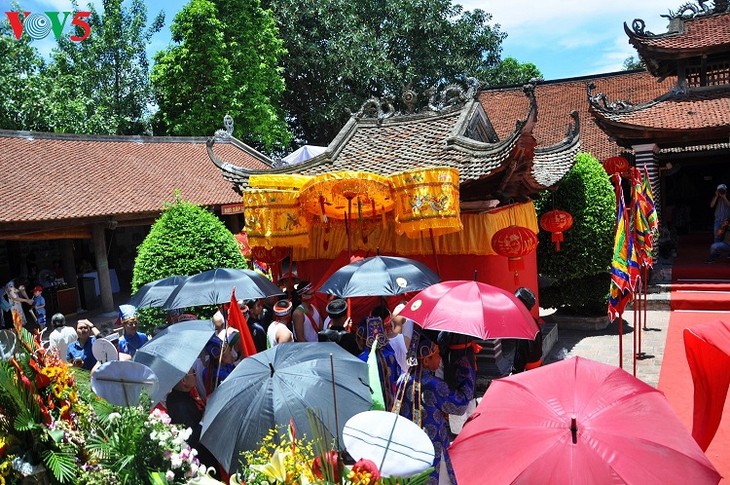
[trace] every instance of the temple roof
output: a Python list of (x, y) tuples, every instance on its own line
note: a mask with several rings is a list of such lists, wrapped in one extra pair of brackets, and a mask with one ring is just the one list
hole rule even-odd
[(503, 199), (529, 195), (555, 183), (572, 167), (580, 142), (576, 120), (572, 124), (567, 112), (563, 114), (563, 127), (564, 137), (552, 146), (536, 148), (532, 130), (538, 113), (532, 86), (527, 87), (523, 97), (526, 101), (524, 111), (512, 119), (512, 129), (500, 139), (496, 134), (487, 114), (474, 97), (476, 89), (459, 93), (451, 86), (451, 93), (441, 97), (442, 103), (436, 103), (433, 95), (428, 107), (419, 112), (397, 113), (390, 103), (372, 99), (365, 103), (360, 111), (350, 119), (324, 153), (300, 164), (259, 171), (237, 166), (224, 159), (217, 149), (218, 137), (211, 138), (209, 144), (209, 157), (223, 172), (225, 176), (240, 192), (248, 186), (248, 178), (255, 173), (293, 173), (312, 175), (341, 170), (360, 170), (386, 175), (417, 168), (447, 166), (460, 169), (461, 200), (486, 200), (492, 198)]
[(703, 5), (699, 7), (686, 3), (679, 12), (662, 16), (670, 19), (667, 33), (657, 34), (644, 30), (644, 21), (640, 19), (634, 20), (630, 29), (625, 22), (623, 27), (629, 38), (629, 42), (634, 46), (650, 72), (657, 77), (677, 74), (677, 60), (725, 54), (730, 50), (730, 12), (728, 4), (722, 5), (716, 1), (716, 8), (711, 10)]
[[(644, 70), (582, 76), (569, 79), (541, 82), (535, 86), (535, 96), (540, 109), (540, 115), (532, 132), (539, 146), (555, 145), (565, 137), (565, 125), (561, 122), (567, 113), (577, 110), (580, 120), (581, 150), (588, 152), (600, 160), (619, 155), (621, 151), (620, 147), (603, 132), (594, 121), (589, 110), (589, 103), (586, 93), (586, 84), (592, 82), (597, 86), (597, 90), (606, 94), (612, 99), (628, 99), (635, 103), (642, 103), (653, 100), (670, 90), (675, 85), (675, 79), (671, 78), (660, 82)], [(514, 127), (514, 120), (527, 110), (528, 100), (524, 95), (521, 86), (510, 86), (484, 89), (479, 94), (479, 100), (485, 111), (489, 113), (491, 122), (498, 136), (506, 136)], [(536, 157), (540, 156), (540, 148)]]
[[(0, 130), (0, 169), (4, 175), (0, 189), (0, 236), (42, 223), (45, 230), (73, 224), (106, 221), (113, 217), (119, 223), (146, 218), (151, 222), (160, 214), (164, 201), (173, 201), (176, 189), (184, 200), (205, 206), (240, 203), (240, 198), (221, 182), (219, 171), (211, 165), (206, 155), (205, 139), (184, 137), (86, 136)], [(271, 164), (271, 160), (246, 145), (230, 140), (221, 143), (218, 149), (237, 164), (251, 168), (261, 168)]]
[(629, 147), (634, 144), (647, 143), (655, 143), (663, 148), (680, 146), (709, 144), (727, 141), (730, 134), (730, 86), (721, 88), (675, 89), (646, 103), (634, 104), (623, 101), (610, 103), (604, 93), (593, 95), (589, 86), (588, 98), (590, 103), (590, 111), (599, 127), (614, 138), (619, 145)]

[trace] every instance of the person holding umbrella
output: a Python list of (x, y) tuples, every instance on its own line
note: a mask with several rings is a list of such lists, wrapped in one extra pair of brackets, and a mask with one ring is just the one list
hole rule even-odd
[(433, 465), (434, 470), (427, 483), (431, 485), (438, 485), (442, 461), (452, 483), (457, 483), (447, 451), (450, 444), (448, 414), (460, 415), (464, 413), (474, 396), (475, 382), (475, 372), (465, 356), (458, 361), (459, 368), (455, 375), (455, 385), (453, 389), (442, 379), (435, 375), (441, 364), (441, 358), (438, 346), (423, 335), (414, 332), (410, 351), (411, 357), (415, 357), (417, 364), (399, 378), (396, 401), (393, 411), (411, 420), (422, 428), (433, 443), (435, 452)]
[(179, 424), (189, 427), (192, 431), (187, 443), (198, 451), (198, 459), (207, 467), (218, 467), (217, 461), (204, 445), (200, 444), (201, 422), (205, 408), (205, 401), (198, 396), (196, 389), (196, 373), (193, 368), (177, 383), (166, 397), (165, 404), (172, 424)]

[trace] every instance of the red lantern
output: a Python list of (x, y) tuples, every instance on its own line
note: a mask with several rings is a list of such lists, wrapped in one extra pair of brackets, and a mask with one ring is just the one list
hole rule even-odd
[(255, 246), (251, 248), (252, 258), (256, 261), (264, 262), (270, 264), (274, 264), (279, 262), (289, 255), (289, 248), (285, 247), (272, 247), (270, 250), (262, 246)]
[(564, 239), (563, 232), (571, 228), (573, 224), (573, 219), (571, 214), (565, 211), (559, 210), (552, 210), (542, 215), (539, 221), (540, 227), (547, 231), (552, 233), (551, 239), (556, 245), (556, 251), (560, 251), (560, 244)]
[(629, 166), (629, 161), (625, 158), (618, 156), (607, 158), (603, 163), (603, 166), (605, 170), (609, 175), (613, 175), (615, 173), (620, 173), (628, 170)]
[(519, 278), (518, 271), (524, 269), (524, 264), (522, 257), (534, 251), (537, 245), (538, 241), (536, 234), (529, 228), (513, 225), (498, 231), (493, 235), (491, 243), (494, 250), (497, 254), (508, 258), (508, 267), (510, 271), (514, 272), (515, 284), (519, 284)]

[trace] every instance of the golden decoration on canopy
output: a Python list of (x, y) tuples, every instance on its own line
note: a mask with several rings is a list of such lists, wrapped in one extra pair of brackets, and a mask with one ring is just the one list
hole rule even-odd
[(309, 245), (309, 226), (298, 201), (298, 190), (252, 189), (246, 189), (243, 194), (245, 227), (250, 247), (259, 246), (269, 249), (276, 247), (297, 247)]
[(410, 238), (418, 238), (422, 236), (437, 236), (459, 231), (463, 228), (460, 217), (459, 190), (459, 173), (458, 169), (446, 167), (418, 169), (397, 173), (390, 176), (394, 189), (396, 230), (399, 234), (403, 233)]
[(287, 190), (298, 190), (314, 177), (297, 174), (258, 174), (249, 176), (248, 184), (250, 188), (263, 188)]
[(318, 215), (326, 222), (326, 218), (345, 219), (351, 216), (353, 212), (361, 218), (373, 218), (386, 212), (393, 210), (392, 186), (388, 178), (373, 173), (361, 171), (338, 171), (322, 174), (314, 177), (305, 184), (300, 190), (299, 201), (304, 211), (308, 213)]

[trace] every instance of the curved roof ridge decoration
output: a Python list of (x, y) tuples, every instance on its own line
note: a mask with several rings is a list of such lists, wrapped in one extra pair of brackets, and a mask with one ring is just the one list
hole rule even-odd
[(609, 102), (608, 96), (604, 93), (593, 94), (593, 90), (597, 87), (594, 82), (588, 82), (586, 88), (590, 111), (595, 111), (599, 113), (628, 113), (642, 110), (655, 105), (676, 91), (673, 90), (663, 96), (647, 102), (639, 104), (634, 104), (627, 100), (617, 100), (613, 102)]
[(630, 44), (634, 46), (641, 60), (652, 75), (661, 78), (676, 74), (676, 63), (679, 58), (690, 59), (703, 55), (722, 55), (730, 46), (730, 3), (726, 0), (716, 0), (713, 7), (706, 5), (706, 1), (700, 0), (697, 4), (685, 3), (675, 12), (669, 11), (669, 15), (660, 15), (669, 20), (667, 32), (656, 34), (645, 29), (645, 22), (641, 19), (634, 19), (631, 28), (624, 22), (624, 28)]

